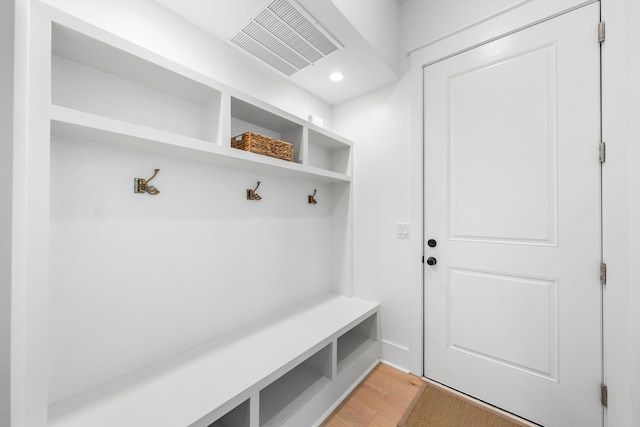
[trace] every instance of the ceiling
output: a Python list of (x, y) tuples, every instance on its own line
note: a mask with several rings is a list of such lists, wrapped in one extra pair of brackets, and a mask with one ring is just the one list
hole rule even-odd
[[(287, 0), (307, 17), (342, 48), (333, 52), (288, 76), (253, 56), (248, 55), (265, 65), (265, 69), (283, 76), (331, 105), (337, 104), (395, 81), (398, 77), (397, 36), (397, 19), (389, 14), (397, 14), (398, 3), (390, 0)], [(243, 53), (247, 53), (232, 43), (231, 39), (256, 17), (259, 12), (271, 4), (275, 0), (154, 0)], [(340, 82), (329, 81), (329, 75), (336, 71), (343, 73), (344, 79)]]

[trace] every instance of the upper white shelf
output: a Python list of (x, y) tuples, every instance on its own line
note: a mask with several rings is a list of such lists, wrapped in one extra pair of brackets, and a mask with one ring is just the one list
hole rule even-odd
[[(93, 33), (88, 35), (60, 24), (53, 23), (52, 30), (52, 55), (64, 58), (93, 69), (99, 70), (116, 77), (147, 86), (172, 95), (186, 98), (194, 102), (203, 101), (220, 91), (220, 85), (215, 81), (145, 50), (127, 41), (96, 28), (86, 26), (82, 29)], [(106, 40), (101, 42), (98, 38)]]
[(290, 176), (302, 176), (332, 183), (351, 183), (351, 177), (344, 174), (260, 155), (169, 132), (75, 110), (59, 106), (51, 105), (51, 136), (74, 141), (95, 143), (111, 146), (142, 150), (222, 166), (238, 168), (249, 168), (255, 171), (264, 171), (273, 175)]
[[(51, 120), (53, 136), (69, 139), (148, 150), (211, 163), (269, 171), (273, 173), (297, 174), (334, 183), (351, 183), (351, 142), (292, 115), (232, 89), (194, 71), (87, 24), (64, 19), (52, 26)], [(293, 162), (288, 162), (231, 148), (230, 138), (249, 131), (291, 143), (293, 147)]]

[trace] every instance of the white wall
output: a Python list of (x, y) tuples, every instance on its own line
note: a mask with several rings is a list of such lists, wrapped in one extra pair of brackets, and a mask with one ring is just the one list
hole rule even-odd
[(325, 118), (325, 127), (330, 128), (330, 106), (323, 101), (294, 85), (281, 76), (267, 69), (248, 57), (184, 20), (152, 0), (44, 0), (44, 2), (150, 50), (202, 73), (218, 81), (248, 94), (306, 120), (310, 114)]
[(10, 347), (11, 279), (11, 230), (12, 166), (13, 152), (12, 148), (13, 134), (13, 100), (14, 34), (14, 1), (5, 1), (0, 4), (0, 427), (9, 427), (10, 397)]
[[(406, 332), (422, 321), (401, 308), (421, 297), (421, 274), (415, 272), (412, 262), (421, 252), (421, 242), (415, 250), (412, 243), (393, 240), (394, 222), (412, 222), (412, 239), (420, 240), (421, 215), (421, 172), (420, 77), (405, 75), (398, 84), (334, 107), (334, 129), (354, 139), (356, 144), (355, 240), (354, 287), (357, 294), (378, 298), (382, 305), (382, 332), (386, 345), (385, 359), (420, 374), (421, 343), (419, 331)], [(632, 0), (602, 0), (603, 17), (607, 24), (607, 40), (603, 48), (604, 121), (603, 130), (609, 153), (604, 176), (605, 260), (609, 267), (609, 279), (604, 298), (605, 314), (606, 380), (609, 386), (608, 427), (628, 427), (640, 425), (640, 327), (640, 246), (640, 145), (640, 45), (640, 4)], [(419, 48), (412, 57), (412, 70), (421, 76), (421, 64), (456, 52), (469, 46), (469, 38), (474, 44), (583, 3), (579, 0), (536, 0), (524, 1), (494, 0), (482, 2), (421, 0), (407, 0), (401, 3), (401, 47), (406, 51)], [(401, 100), (412, 99), (410, 106)], [(400, 163), (400, 158), (408, 159), (408, 163)], [(407, 350), (391, 352), (390, 348)], [(410, 116), (410, 132), (406, 127)]]
[(409, 239), (397, 239), (395, 224), (410, 222), (410, 206), (413, 202), (409, 196), (410, 177), (407, 165), (409, 161), (408, 79), (404, 78), (398, 83), (334, 107), (333, 120), (336, 132), (355, 141), (354, 172), (354, 295), (381, 302), (381, 332), (383, 340), (383, 359), (405, 369), (409, 367), (409, 350), (411, 346), (410, 325), (414, 320), (410, 308), (416, 301), (411, 298), (422, 285), (412, 280), (409, 272), (419, 273), (422, 265), (420, 255), (415, 250), (415, 242), (420, 247), (420, 234), (412, 233)]
[[(54, 139), (52, 143), (51, 163), (50, 280), (50, 401), (54, 402), (255, 322), (284, 308), (330, 290), (331, 186), (299, 180), (294, 181), (244, 170), (229, 169), (142, 152)], [(162, 192), (156, 196), (132, 193), (133, 177), (151, 175), (155, 167), (161, 169), (153, 184)], [(256, 180), (263, 181), (258, 191), (262, 198), (259, 202), (246, 200), (246, 189), (255, 187)], [(319, 205), (309, 205), (305, 198), (318, 188)]]
[(531, 2), (533, 0), (488, 0), (480, 2), (471, 2), (467, 0), (406, 0), (402, 3), (401, 14), (402, 18), (401, 33), (401, 45), (403, 51), (413, 50), (461, 31), (477, 24), (507, 12), (515, 7)]
[(632, 422), (635, 425), (640, 424), (640, 362), (640, 299), (640, 269), (637, 260), (640, 260), (640, 167), (640, 119), (640, 57), (640, 3), (636, 1), (628, 1), (626, 11), (623, 9), (628, 25), (628, 34), (625, 38), (629, 44), (626, 55), (624, 57), (628, 59), (628, 71), (627, 82), (623, 86), (629, 97), (629, 136), (626, 140), (629, 145), (628, 167), (630, 171), (628, 181), (631, 185), (629, 192), (629, 201), (630, 205), (629, 214), (631, 221), (629, 228), (630, 244), (629, 259), (634, 260), (629, 267), (630, 272), (629, 283), (631, 290), (631, 305), (630, 310), (632, 314), (631, 333), (632, 348), (631, 379), (632, 389), (630, 398)]
[(397, 73), (399, 68), (399, 60), (398, 49), (400, 29), (399, 8), (397, 0), (331, 0), (342, 13), (378, 54), (393, 72)]

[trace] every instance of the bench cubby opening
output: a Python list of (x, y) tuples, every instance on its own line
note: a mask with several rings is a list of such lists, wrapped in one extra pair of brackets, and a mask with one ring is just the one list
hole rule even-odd
[(378, 340), (378, 320), (376, 315), (372, 315), (354, 327), (338, 338), (337, 343), (337, 364), (338, 374), (345, 370), (348, 366), (368, 351)]
[(250, 403), (248, 399), (208, 426), (209, 427), (250, 427)]
[(278, 426), (331, 381), (331, 345), (328, 345), (272, 383), (260, 392), (260, 427), (267, 427)]

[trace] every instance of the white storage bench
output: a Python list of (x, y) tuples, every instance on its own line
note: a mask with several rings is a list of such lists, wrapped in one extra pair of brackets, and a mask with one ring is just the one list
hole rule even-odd
[(328, 294), (283, 313), (276, 317), (225, 336), (183, 353), (172, 359), (106, 384), (49, 407), (49, 427), (138, 427), (142, 426), (167, 427), (198, 426), (257, 427), (286, 425), (299, 427), (317, 425), (376, 364), (380, 355), (378, 336), (378, 304), (360, 299)]

